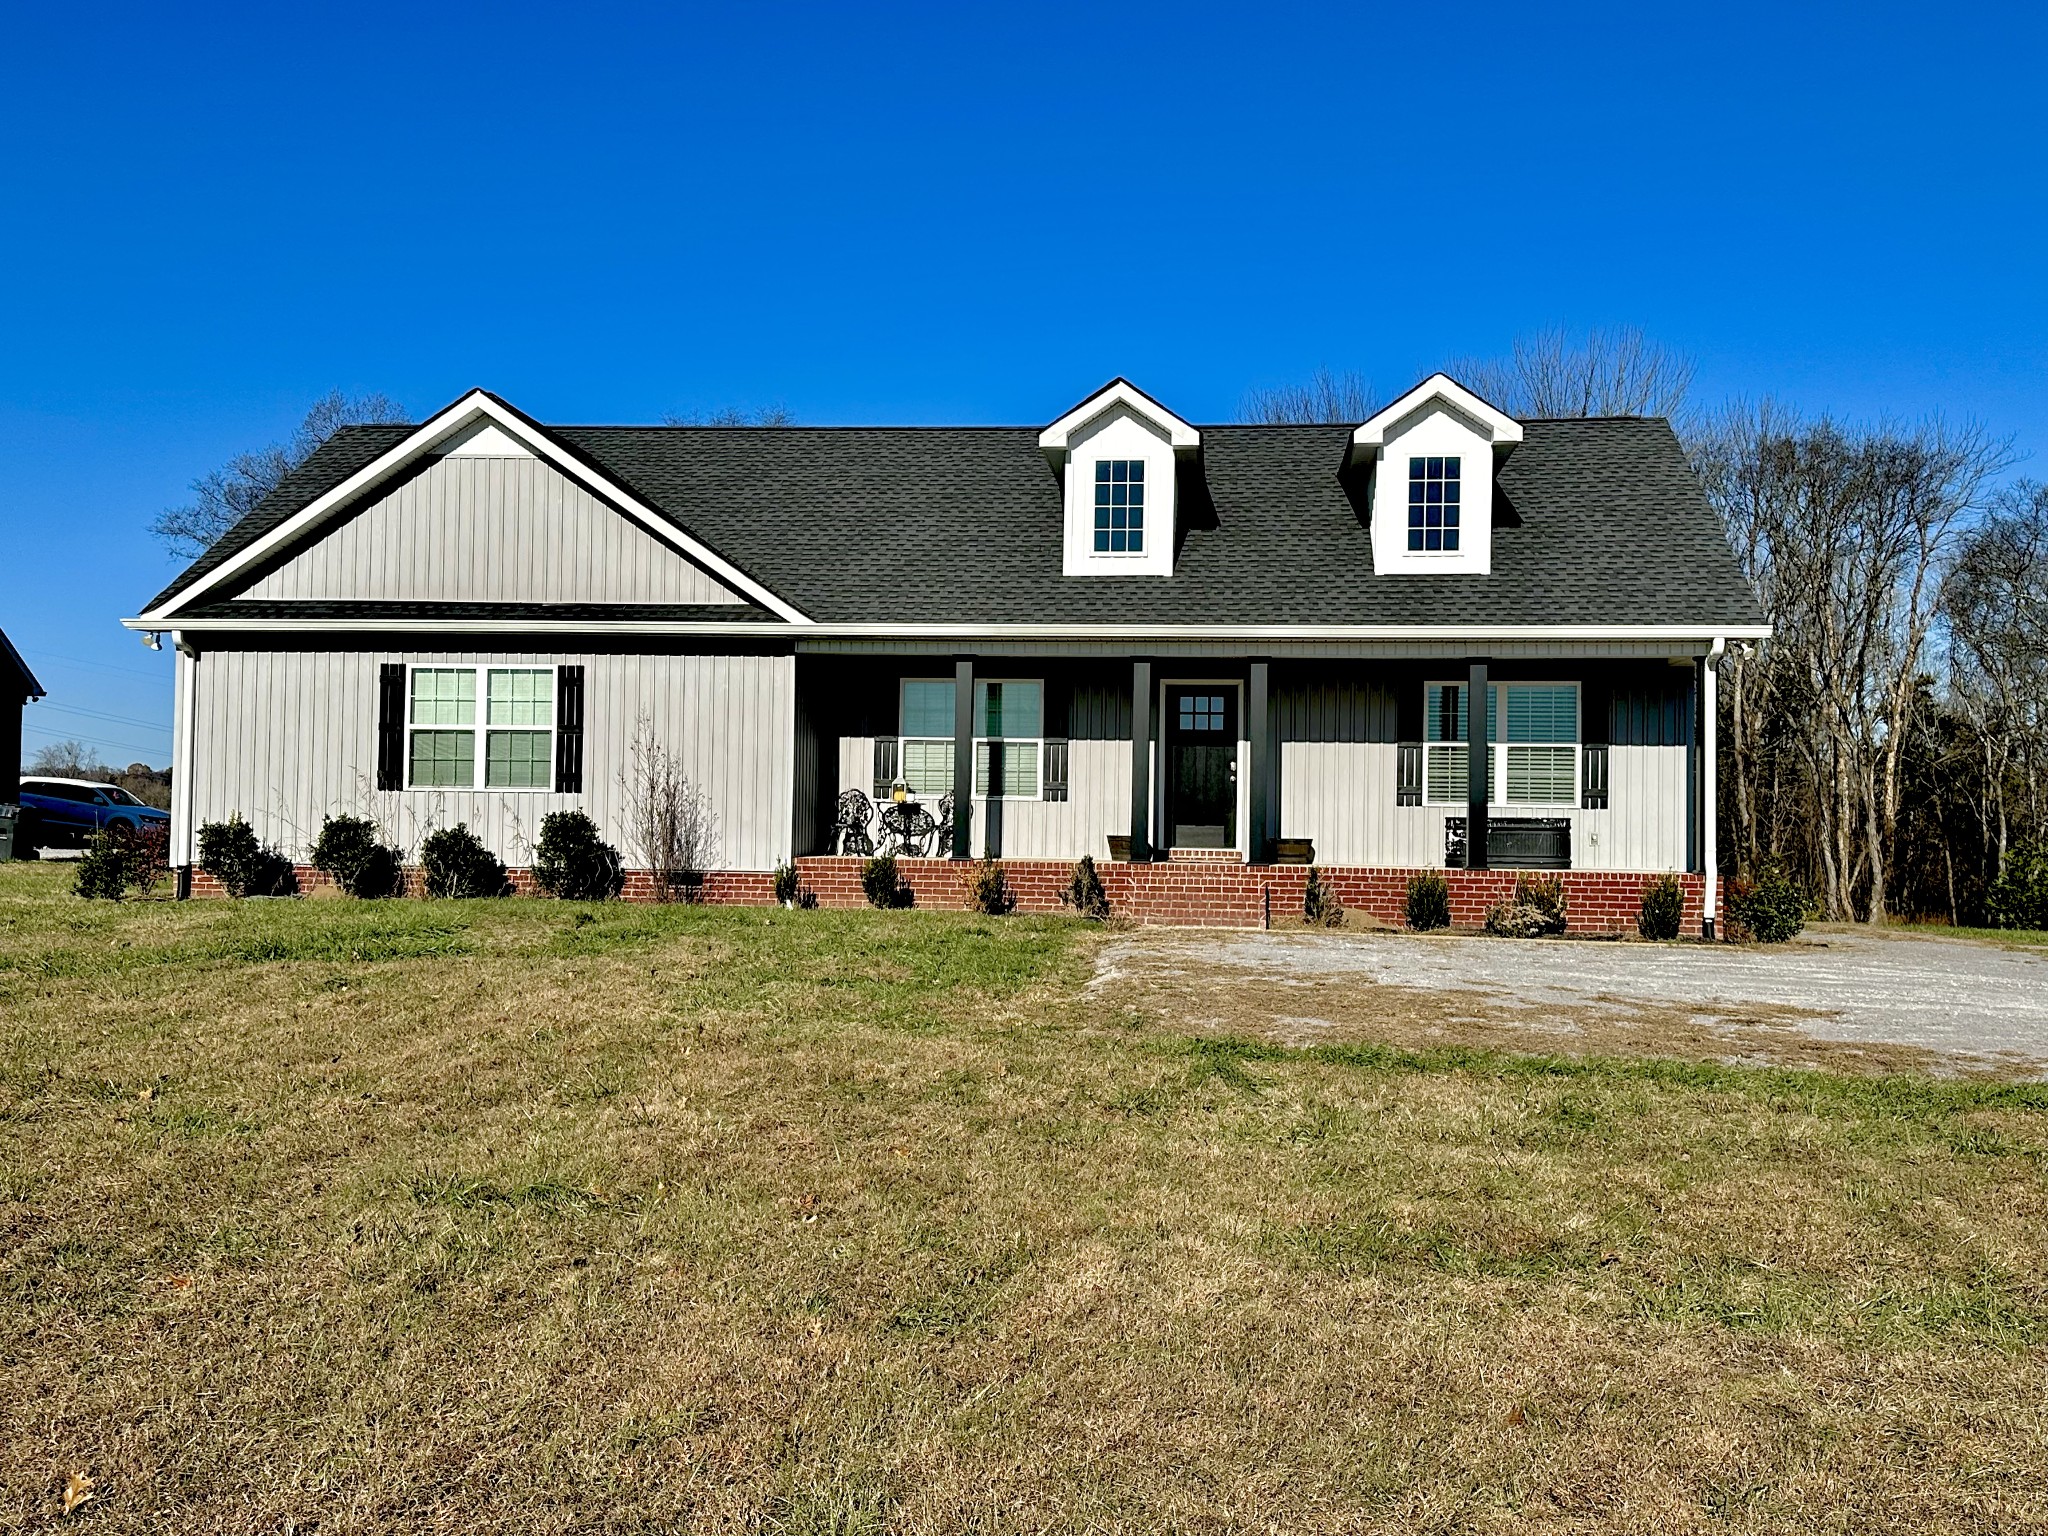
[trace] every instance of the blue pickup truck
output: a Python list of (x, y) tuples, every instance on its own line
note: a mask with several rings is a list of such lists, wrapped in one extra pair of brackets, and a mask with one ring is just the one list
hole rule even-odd
[(149, 825), (169, 826), (169, 813), (146, 805), (127, 791), (109, 783), (35, 776), (20, 780), (21, 823), (16, 841), (17, 849), (82, 846), (95, 834), (103, 830), (132, 834)]

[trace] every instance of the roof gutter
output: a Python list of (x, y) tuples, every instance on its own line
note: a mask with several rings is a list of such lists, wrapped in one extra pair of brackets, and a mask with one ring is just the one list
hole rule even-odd
[[(178, 620), (180, 632), (319, 633), (576, 634), (769, 638), (808, 641), (823, 639), (965, 640), (1232, 641), (1354, 641), (1619, 640), (1711, 643), (1717, 636), (1729, 640), (1763, 640), (1772, 633), (1771, 626), (1685, 625), (1206, 625), (1174, 624), (1100, 625), (1012, 624), (907, 625), (900, 623), (734, 623), (713, 621), (409, 618), (263, 618), (209, 617)], [(120, 621), (130, 630), (149, 631), (168, 627), (162, 619), (135, 617)]]

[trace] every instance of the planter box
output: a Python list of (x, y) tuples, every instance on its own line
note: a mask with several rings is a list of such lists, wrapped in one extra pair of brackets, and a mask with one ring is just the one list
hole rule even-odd
[(1273, 859), (1276, 864), (1287, 865), (1308, 865), (1315, 863), (1315, 853), (1312, 841), (1308, 839), (1283, 839), (1275, 840)]
[(1130, 862), (1131, 838), (1127, 835), (1107, 835), (1110, 862)]

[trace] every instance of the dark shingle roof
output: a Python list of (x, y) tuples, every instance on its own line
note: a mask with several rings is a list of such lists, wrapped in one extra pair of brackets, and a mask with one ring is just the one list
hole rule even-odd
[(0, 677), (12, 674), (5, 691), (14, 694), (19, 698), (40, 699), (46, 696), (44, 689), (4, 632), (0, 632)]
[[(1649, 418), (1525, 422), (1525, 439), (1503, 466), (1499, 484), (1512, 513), (1495, 531), (1492, 574), (1374, 578), (1363, 508), (1338, 477), (1350, 430), (1342, 426), (1204, 426), (1201, 474), (1210, 506), (1183, 512), (1184, 539), (1172, 577), (1063, 577), (1060, 485), (1037, 447), (1037, 428), (562, 427), (549, 429), (560, 442), (811, 618), (824, 622), (982, 623), (1751, 625), (1763, 619), (1668, 424)], [(357, 427), (340, 432), (166, 594), (165, 598), (403, 438), (407, 428)]]

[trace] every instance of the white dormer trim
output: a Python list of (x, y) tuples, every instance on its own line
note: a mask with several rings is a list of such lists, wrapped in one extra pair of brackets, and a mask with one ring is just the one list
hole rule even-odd
[(383, 454), (159, 606), (139, 617), (153, 624), (194, 605), (206, 593), (240, 576), (349, 506), (364, 493), (419, 459), (462, 449), (488, 431), (496, 452), (527, 451), (634, 519), (718, 579), (791, 624), (810, 624), (808, 617), (616, 483), (591, 468), (523, 414), (479, 388), (453, 402)]
[[(1063, 415), (1040, 434), (1039, 445), (1062, 486), (1063, 518), (1061, 569), (1064, 576), (1172, 576), (1177, 532), (1179, 466), (1200, 454), (1200, 432), (1120, 376)], [(1136, 467), (1110, 472), (1143, 476), (1143, 542), (1140, 550), (1096, 547), (1097, 462)]]
[(1442, 401), (1486, 431), (1495, 449), (1519, 444), (1524, 439), (1521, 424), (1458, 383), (1448, 375), (1438, 371), (1356, 428), (1351, 437), (1353, 449), (1384, 449), (1389, 432), (1432, 401)]
[[(1355, 429), (1346, 455), (1347, 467), (1369, 470), (1370, 525), (1375, 575), (1490, 575), (1494, 478), (1501, 460), (1523, 441), (1522, 425), (1444, 373), (1437, 372)], [(1410, 549), (1409, 460), (1425, 460), (1451, 471), (1461, 495), (1457, 549)]]
[(1117, 377), (1055, 421), (1040, 434), (1039, 446), (1056, 468), (1064, 464), (1075, 435), (1102, 415), (1119, 405), (1150, 422), (1160, 430), (1177, 455), (1191, 455), (1200, 449), (1200, 432), (1122, 377)]

